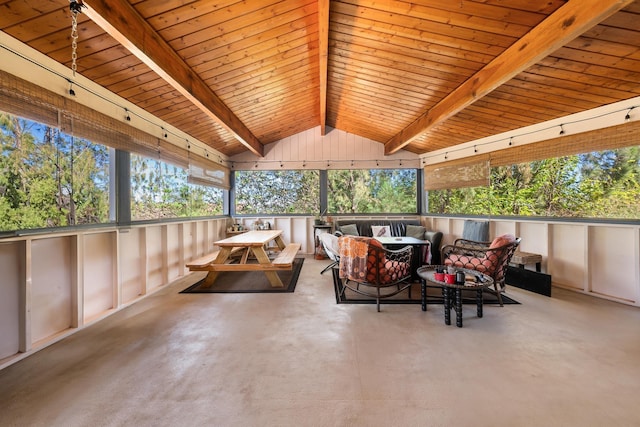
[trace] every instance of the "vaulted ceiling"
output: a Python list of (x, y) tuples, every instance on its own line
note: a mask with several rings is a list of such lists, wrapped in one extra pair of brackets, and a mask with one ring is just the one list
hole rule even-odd
[[(421, 154), (639, 96), (640, 92), (640, 0), (424, 0), (420, 1), (330, 0), (85, 0), (77, 19), (77, 72), (229, 157), (248, 150), (261, 156), (264, 145), (320, 125), (322, 134), (332, 127), (385, 144), (385, 154), (402, 149)], [(72, 65), (71, 9), (69, 0), (0, 0), (0, 29), (71, 69)]]

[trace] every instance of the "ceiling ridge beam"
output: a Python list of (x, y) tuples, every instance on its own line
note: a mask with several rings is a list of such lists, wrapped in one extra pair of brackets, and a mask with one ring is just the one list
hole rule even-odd
[(162, 37), (144, 20), (128, 1), (89, 0), (84, 2), (83, 12), (99, 26), (201, 110), (227, 130), (241, 143), (256, 155), (263, 157), (264, 153), (263, 145), (246, 126), (230, 109), (188, 65)]
[(535, 27), (439, 102), (385, 143), (385, 155), (393, 154), (427, 131), (441, 123), (483, 97), (567, 43), (628, 5), (635, 0), (583, 0), (581, 1), (569, 1)]
[(329, 21), (329, 14), (330, 4), (329, 0), (318, 0), (319, 40), (319, 79), (320, 103), (319, 107), (320, 121), (320, 132), (323, 137), (326, 133), (326, 105), (327, 91), (328, 69), (328, 54)]

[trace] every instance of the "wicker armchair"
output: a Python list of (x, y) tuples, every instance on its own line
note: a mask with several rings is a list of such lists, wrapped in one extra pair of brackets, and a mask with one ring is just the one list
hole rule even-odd
[(443, 263), (450, 266), (472, 269), (488, 275), (494, 279), (495, 293), (501, 306), (503, 306), (503, 303), (501, 294), (506, 287), (505, 280), (507, 268), (513, 254), (521, 242), (521, 238), (517, 238), (511, 235), (504, 235), (496, 238), (491, 242), (480, 242), (463, 239), (457, 239), (453, 245), (447, 245), (442, 248)]
[(356, 293), (376, 299), (377, 311), (380, 312), (380, 299), (391, 297), (407, 289), (410, 297), (411, 287), (411, 263), (413, 252), (413, 246), (407, 246), (398, 250), (385, 249), (377, 240), (366, 237), (344, 236), (339, 239), (340, 254), (339, 269), (340, 290), (344, 297), (344, 292), (348, 289)]

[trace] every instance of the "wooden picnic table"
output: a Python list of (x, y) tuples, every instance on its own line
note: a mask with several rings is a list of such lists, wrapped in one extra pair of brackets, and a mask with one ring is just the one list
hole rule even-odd
[[(220, 271), (264, 271), (272, 287), (283, 287), (283, 284), (276, 272), (278, 270), (291, 270), (294, 258), (302, 245), (295, 243), (285, 244), (282, 238), (283, 230), (253, 230), (214, 242), (220, 249), (190, 262), (186, 266), (192, 271), (208, 271), (203, 287), (212, 287)], [(239, 251), (241, 255), (239, 263), (229, 263), (230, 255)], [(266, 250), (280, 251), (278, 255), (271, 261)], [(258, 263), (247, 263), (250, 251), (255, 257)], [(267, 246), (271, 241), (275, 242), (275, 246)]]

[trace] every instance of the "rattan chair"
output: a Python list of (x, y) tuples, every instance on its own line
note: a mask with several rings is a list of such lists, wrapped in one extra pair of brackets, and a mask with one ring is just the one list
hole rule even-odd
[(398, 250), (385, 249), (377, 240), (368, 237), (344, 236), (339, 239), (340, 254), (339, 269), (339, 289), (343, 296), (347, 289), (364, 296), (375, 298), (378, 312), (380, 311), (380, 300), (393, 296), (407, 289), (410, 299), (411, 295), (411, 263), (413, 252), (413, 246), (407, 246)]
[(505, 281), (507, 268), (513, 255), (522, 240), (511, 235), (504, 235), (495, 238), (492, 242), (480, 242), (464, 239), (457, 239), (453, 245), (447, 245), (442, 248), (443, 263), (450, 266), (472, 269), (488, 275), (493, 278), (495, 290), (490, 291), (495, 293), (501, 306), (503, 306), (501, 293), (504, 292), (506, 285)]

